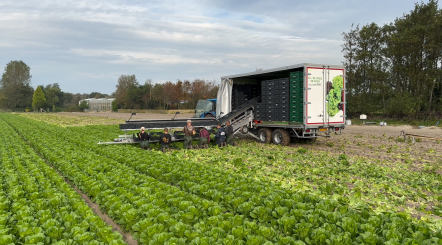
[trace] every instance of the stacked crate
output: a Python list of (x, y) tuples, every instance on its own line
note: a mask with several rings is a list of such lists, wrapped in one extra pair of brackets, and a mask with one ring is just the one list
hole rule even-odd
[(234, 84), (232, 90), (232, 109), (234, 109), (240, 106), (259, 95), (258, 86), (253, 84)]
[(290, 90), (289, 88), (290, 94), (290, 100), (289, 104), (290, 110), (289, 117), (289, 121), (294, 122), (303, 122), (303, 108), (304, 92), (303, 77), (304, 75), (302, 71), (298, 71), (294, 72), (291, 72), (290, 75)]
[(265, 110), (265, 117), (260, 120), (267, 121), (289, 121), (289, 79), (285, 78), (280, 79), (266, 80), (261, 82), (261, 100), (262, 102), (261, 111)]
[(266, 111), (265, 107), (263, 103), (256, 103), (254, 107), (254, 116), (255, 120), (265, 120), (266, 116)]

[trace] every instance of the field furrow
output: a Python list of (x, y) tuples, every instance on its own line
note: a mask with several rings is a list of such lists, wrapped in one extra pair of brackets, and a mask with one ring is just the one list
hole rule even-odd
[[(382, 243), (397, 244), (430, 243), (439, 241), (440, 231), (433, 232), (425, 222), (413, 222), (407, 214), (388, 212), (376, 214), (368, 207), (362, 207), (358, 212), (349, 207), (341, 196), (335, 200), (305, 193), (299, 189), (292, 190), (278, 186), (269, 181), (247, 177), (243, 174), (230, 173), (197, 162), (171, 155), (155, 152), (146, 153), (134, 147), (129, 146), (105, 147), (87, 145), (83, 142), (91, 132), (85, 127), (84, 132), (67, 130), (9, 115), (5, 118), (36, 150), (56, 166), (87, 193), (98, 200), (102, 200), (102, 196), (120, 198), (104, 203), (105, 208), (109, 208), (109, 212), (127, 212), (140, 206), (152, 204), (156, 205), (169, 214), (183, 203), (165, 202), (164, 191), (173, 191), (189, 196), (195, 201), (208, 202), (224, 214), (218, 215), (209, 209), (201, 209), (205, 214), (196, 214), (199, 218), (193, 223), (188, 223), (185, 216), (174, 215), (175, 220), (189, 226), (182, 226), (188, 235), (178, 232), (171, 226), (164, 225), (158, 218), (144, 216), (142, 220), (150, 219), (141, 235), (147, 233), (146, 240), (173, 239), (199, 244), (203, 238), (213, 242), (221, 242), (232, 239), (245, 241), (249, 244), (275, 243), (286, 244), (345, 244), (360, 243), (373, 244)], [(136, 190), (143, 187), (150, 188), (144, 196), (155, 198), (139, 200), (142, 196)], [(125, 202), (133, 201), (128, 205), (115, 205), (122, 197)], [(200, 229), (208, 224), (212, 225), (210, 231)], [(224, 227), (228, 224), (238, 224), (237, 228)], [(233, 222), (233, 217), (241, 217), (241, 222)], [(189, 231), (197, 233), (192, 240)], [(174, 189), (161, 189), (163, 185)], [(150, 207), (148, 212), (137, 214), (143, 216), (150, 212)], [(123, 217), (132, 217), (128, 212)]]
[(92, 211), (81, 198), (63, 179), (58, 173), (46, 164), (4, 121), (0, 119), (0, 131), (4, 141), (0, 148), (1, 166), (0, 177), (2, 185), (0, 190), (2, 198), (2, 221), (1, 244), (121, 244), (125, 244), (122, 240), (120, 234), (116, 233), (97, 216)]

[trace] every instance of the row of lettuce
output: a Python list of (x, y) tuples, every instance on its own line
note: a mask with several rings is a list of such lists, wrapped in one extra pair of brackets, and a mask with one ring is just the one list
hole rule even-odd
[(46, 159), (68, 178), (91, 197), (113, 218), (136, 236), (142, 244), (209, 244), (218, 242), (224, 244), (352, 244), (356, 243), (375, 244), (432, 244), (441, 242), (442, 235), (439, 230), (433, 231), (425, 222), (413, 222), (407, 214), (388, 212), (376, 215), (367, 206), (358, 211), (349, 208), (345, 201), (340, 199), (334, 200), (306, 194), (298, 190), (290, 190), (266, 181), (257, 180), (233, 173), (228, 173), (192, 160), (185, 160), (174, 153), (170, 155), (157, 152), (146, 154), (136, 147), (126, 146), (110, 146), (106, 147), (94, 145), (95, 136), (111, 133), (109, 127), (60, 128), (11, 115), (1, 116)]
[[(228, 211), (214, 202), (185, 192), (176, 187), (161, 182), (151, 177), (141, 174), (129, 167), (114, 161), (109, 157), (98, 154), (76, 143), (60, 140), (68, 137), (63, 130), (56, 132), (48, 126), (46, 133), (42, 128), (38, 128), (32, 121), (25, 122), (12, 117), (6, 119), (17, 130), (24, 130), (22, 136), (46, 159), (59, 169), (66, 177), (70, 179), (81, 189), (90, 195), (115, 221), (134, 233), (136, 238), (143, 244), (204, 244), (218, 242), (225, 244), (234, 244), (246, 241), (250, 244), (262, 244), (271, 239), (281, 244), (296, 244), (295, 240), (289, 236), (278, 235), (273, 228), (259, 224), (240, 215), (236, 215)], [(46, 126), (41, 124), (37, 126)]]
[(116, 233), (96, 215), (92, 211), (85, 203), (80, 196), (55, 170), (48, 166), (44, 160), (40, 158), (32, 148), (27, 145), (20, 138), (4, 120), (0, 119), (0, 135), (2, 135), (2, 144), (0, 144), (0, 245), (19, 244), (119, 244), (126, 244), (119, 233)]
[(178, 157), (190, 159), (207, 164), (227, 172), (243, 174), (252, 177), (264, 177), (269, 180), (280, 183), (285, 188), (292, 188), (303, 189), (315, 195), (323, 197), (336, 198), (346, 196), (341, 201), (357, 209), (369, 207), (380, 213), (390, 210), (402, 210), (416, 217), (421, 216), (435, 228), (442, 227), (442, 184), (442, 176), (434, 171), (409, 171), (417, 165), (404, 163), (384, 161), (380, 162), (369, 159), (351, 159), (344, 155), (334, 156), (328, 153), (320, 153), (308, 151), (302, 148), (293, 148), (289, 149), (272, 145), (263, 145), (256, 142), (242, 142), (240, 147), (231, 147), (227, 149), (215, 148), (209, 151), (177, 152)]

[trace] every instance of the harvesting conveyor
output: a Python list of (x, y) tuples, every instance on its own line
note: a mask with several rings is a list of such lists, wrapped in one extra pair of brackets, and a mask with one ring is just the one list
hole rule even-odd
[[(320, 137), (330, 137), (330, 133), (340, 134), (345, 127), (346, 109), (345, 95), (346, 91), (345, 70), (344, 66), (335, 66), (303, 63), (301, 64), (222, 77), (217, 99), (216, 114), (219, 118), (192, 118), (192, 124), (198, 130), (203, 127), (213, 131), (217, 124), (224, 124), (230, 120), (235, 133), (249, 134), (263, 143), (271, 143), (283, 145), (288, 145), (293, 137), (313, 141)], [(139, 131), (142, 126), (150, 133), (152, 142), (159, 141), (154, 132), (149, 131), (169, 128), (172, 132), (172, 141), (183, 140), (184, 136), (182, 129), (186, 124), (187, 119), (173, 119), (169, 120), (127, 120), (125, 124), (121, 124), (119, 129), (126, 133), (113, 142), (105, 142), (101, 144), (137, 143), (136, 137), (126, 134), (130, 131)]]
[[(183, 127), (187, 124), (187, 120), (192, 120), (192, 126), (196, 127), (197, 135), (202, 127), (208, 129), (210, 133), (215, 133), (214, 129), (218, 123), (224, 124), (228, 121), (231, 121), (235, 133), (239, 132), (239, 129), (245, 125), (253, 122), (253, 107), (256, 100), (252, 100), (228, 114), (217, 119), (215, 118), (195, 118), (177, 119), (173, 118), (169, 120), (156, 120), (158, 119), (150, 120), (126, 120), (125, 124), (120, 124), (119, 126), (120, 130), (124, 131), (125, 135), (118, 135), (120, 137), (111, 142), (100, 142), (97, 144), (124, 144), (139, 143), (138, 139), (132, 134), (128, 134), (129, 131), (139, 131), (143, 126), (150, 135), (150, 142), (159, 142), (159, 136), (165, 127), (172, 131), (172, 141), (180, 141), (184, 140), (184, 132), (182, 131)], [(154, 132), (157, 130), (161, 130), (161, 132)], [(197, 137), (193, 138), (197, 140)]]

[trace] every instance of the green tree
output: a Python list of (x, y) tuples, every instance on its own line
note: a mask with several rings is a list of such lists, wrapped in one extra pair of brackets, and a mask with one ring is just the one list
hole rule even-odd
[(428, 3), (416, 3), (414, 9), (388, 26), (388, 46), (386, 54), (391, 63), (392, 76), (391, 77), (394, 82), (394, 86), (397, 90), (396, 93), (403, 94), (407, 93), (411, 94), (415, 106), (414, 111), (422, 111), (426, 110), (431, 111), (435, 103), (434, 97), (435, 93), (441, 73), (442, 45), (442, 38), (440, 34), (442, 27), (442, 13), (438, 6), (437, 1), (430, 0)]
[(73, 94), (68, 92), (64, 92), (63, 95), (63, 106), (61, 107), (65, 107), (65, 108), (69, 106), (76, 105), (74, 100), (72, 99), (74, 98)]
[(64, 102), (64, 92), (63, 92), (57, 82), (53, 84), (49, 84), (45, 86), (43, 90), (48, 104), (51, 107), (62, 107)]
[(30, 74), (30, 67), (22, 61), (11, 61), (7, 65), (0, 81), (0, 107), (10, 109), (30, 107), (32, 103), (32, 98), (34, 91), (30, 85), (32, 76)]
[(154, 85), (152, 89), (152, 100), (153, 100), (156, 102), (154, 103), (155, 107), (153, 108), (158, 109), (164, 109), (163, 89), (162, 85), (157, 83), (157, 84)]
[(374, 113), (383, 112), (392, 116), (405, 116), (427, 111), (429, 112), (440, 111), (442, 99), (442, 36), (439, 32), (442, 28), (442, 12), (438, 7), (438, 1), (431, 0), (426, 3), (416, 3), (414, 9), (391, 23), (379, 28), (375, 23), (367, 24), (361, 28), (357, 27), (343, 34), (344, 39), (343, 50), (345, 61), (342, 63), (346, 66), (348, 114), (357, 113)]
[(32, 105), (34, 109), (38, 110), (41, 108), (43, 108), (47, 105), (45, 95), (41, 86), (38, 86), (33, 95), (32, 104)]
[(96, 98), (96, 99), (104, 97), (103, 94), (102, 94), (99, 92), (93, 92), (89, 94), (89, 98)]
[[(123, 109), (132, 108), (133, 105), (134, 107), (133, 99), (131, 95), (137, 95), (133, 93), (135, 87), (136, 89), (139, 85), (135, 75), (121, 75), (118, 80), (118, 84), (116, 85), (116, 89), (117, 88), (115, 93), (116, 97), (116, 102), (119, 107)], [(129, 89), (130, 90), (130, 96), (128, 93)]]
[(113, 99), (112, 104), (112, 111), (117, 112), (118, 110), (118, 106), (115, 99), (114, 101)]
[(80, 102), (79, 107), (80, 110), (83, 111), (87, 109), (89, 109), (89, 105), (87, 101), (85, 100), (84, 100)]
[(147, 79), (144, 84), (144, 85), (141, 86), (142, 95), (142, 99), (144, 106), (143, 108), (147, 109), (151, 108), (155, 108), (155, 104), (153, 100), (152, 99), (152, 95), (153, 83), (151, 79)]

